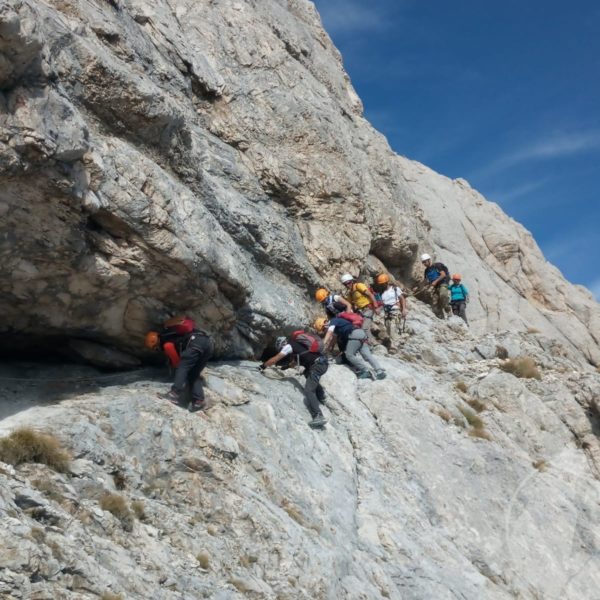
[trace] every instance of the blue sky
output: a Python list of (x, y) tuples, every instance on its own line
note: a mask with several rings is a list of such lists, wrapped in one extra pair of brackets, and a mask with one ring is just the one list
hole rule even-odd
[(518, 0), (487, 1), (475, 0), (314, 0), (326, 29), (343, 55), (345, 67), (364, 104), (366, 117), (386, 136), (395, 152), (420, 161), (451, 178), (462, 177), (531, 231), (547, 257), (570, 281), (588, 286), (600, 300), (600, 95), (600, 1)]

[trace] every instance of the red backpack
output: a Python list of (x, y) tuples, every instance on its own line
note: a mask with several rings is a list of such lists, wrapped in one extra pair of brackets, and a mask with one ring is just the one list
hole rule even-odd
[(322, 339), (314, 334), (308, 333), (302, 330), (298, 330), (291, 333), (290, 339), (300, 344), (306, 348), (306, 352), (315, 353), (322, 353), (324, 348)]
[(352, 323), (354, 329), (359, 329), (363, 327), (364, 318), (360, 314), (356, 313), (342, 312), (337, 315), (338, 318), (342, 318)]
[(164, 325), (164, 329), (169, 332), (179, 336), (182, 335), (186, 335), (193, 332), (196, 327), (196, 323), (190, 318), (186, 316), (176, 316), (165, 321)]

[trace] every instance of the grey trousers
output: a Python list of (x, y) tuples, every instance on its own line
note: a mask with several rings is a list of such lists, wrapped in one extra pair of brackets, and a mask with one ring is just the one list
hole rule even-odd
[(359, 311), (363, 318), (363, 322), (362, 329), (367, 333), (367, 337), (370, 341), (374, 341), (373, 336), (371, 332), (371, 328), (372, 326), (375, 313), (373, 309), (367, 308)]
[[(383, 369), (371, 352), (368, 343), (366, 343), (367, 335), (364, 329), (355, 329), (350, 335), (345, 350), (345, 354), (346, 358), (353, 368), (356, 373), (366, 370), (367, 366), (364, 361), (365, 359), (377, 372)], [(359, 353), (362, 358), (358, 357)]]

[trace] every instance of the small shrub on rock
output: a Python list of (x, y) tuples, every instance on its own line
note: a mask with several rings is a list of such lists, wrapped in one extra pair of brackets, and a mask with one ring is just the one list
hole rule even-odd
[(499, 367), (506, 372), (513, 374), (515, 377), (524, 378), (534, 378), (540, 380), (541, 378), (541, 374), (534, 360), (530, 357), (522, 357), (520, 358), (508, 359)]
[(485, 403), (484, 403), (477, 399), (473, 398), (468, 398), (470, 399), (465, 400), (470, 407), (478, 413), (482, 412), (486, 407)]
[(130, 510), (124, 498), (118, 494), (106, 493), (100, 500), (100, 507), (104, 510), (111, 512), (115, 517), (119, 519), (126, 530), (131, 530), (133, 518)]
[(47, 433), (40, 432), (30, 428), (22, 428), (14, 431), (7, 437), (0, 439), (0, 460), (15, 466), (25, 463), (39, 463), (44, 464), (59, 472), (67, 472), (70, 460), (69, 454), (63, 448), (58, 439)]
[(505, 347), (498, 345), (496, 347), (496, 357), (504, 360), (508, 358), (508, 351)]
[(210, 555), (207, 550), (202, 550), (196, 557), (197, 560), (199, 564), (202, 569), (207, 570), (210, 568)]
[(455, 384), (455, 388), (459, 391), (465, 393), (467, 393), (468, 389), (468, 386), (467, 385), (463, 380), (459, 381)]
[(142, 501), (136, 500), (138, 501), (133, 501), (131, 504), (131, 508), (138, 519), (138, 520), (142, 521), (146, 519), (146, 516), (144, 508), (144, 504)]
[(484, 429), (484, 424), (481, 418), (480, 418), (472, 411), (464, 407), (459, 407), (460, 412), (461, 412), (470, 426), (476, 429)]

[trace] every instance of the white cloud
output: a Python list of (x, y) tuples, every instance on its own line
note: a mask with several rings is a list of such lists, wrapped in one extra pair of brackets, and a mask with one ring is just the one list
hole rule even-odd
[(543, 179), (524, 183), (511, 189), (505, 190), (493, 190), (485, 193), (486, 195), (504, 206), (544, 186), (549, 181), (548, 177)]
[(360, 31), (378, 30), (386, 26), (385, 10), (375, 8), (374, 3), (361, 0), (325, 0), (320, 2), (315, 2), (323, 23), (329, 34), (342, 33), (350, 33)]
[(600, 279), (599, 279), (586, 286), (592, 293), (598, 302), (600, 302)]
[(586, 132), (562, 132), (543, 136), (536, 140), (525, 144), (499, 157), (480, 170), (470, 175), (471, 179), (476, 180), (492, 176), (520, 163), (566, 157), (600, 149), (600, 130)]

